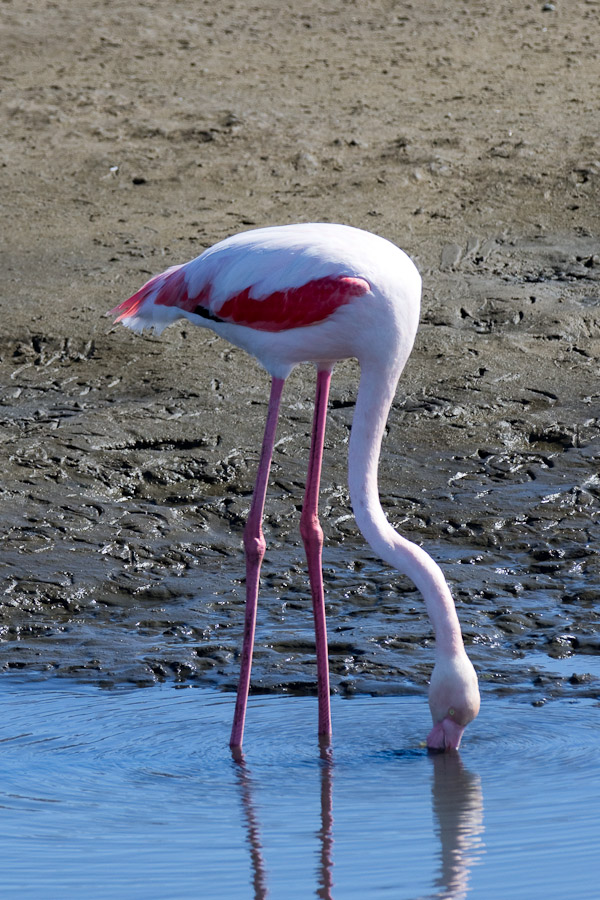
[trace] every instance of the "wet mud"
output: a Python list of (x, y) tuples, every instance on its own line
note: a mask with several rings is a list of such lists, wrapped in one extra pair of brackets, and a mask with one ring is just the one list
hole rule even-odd
[[(600, 10), (597, 4), (461, 4), (336, 4), (282, 13), (279, 6), (146, 3), (142, 11), (117, 2), (60, 9), (48, 1), (33, 8), (19, 1), (6, 4), (2, 126), (4, 234), (0, 345), (0, 667), (74, 676), (107, 685), (173, 680), (236, 686), (244, 603), (242, 530), (250, 501), (268, 394), (268, 379), (253, 360), (206, 332), (177, 324), (158, 339), (116, 329), (102, 315), (157, 271), (190, 258), (230, 232), (264, 224), (317, 220), (344, 221), (385, 235), (412, 254), (424, 277), (422, 324), (390, 417), (379, 472), (383, 507), (398, 530), (429, 549), (449, 578), (468, 647), (486, 691), (526, 693), (536, 704), (557, 696), (600, 696), (599, 565), (600, 437), (598, 368), (600, 311), (598, 100), (595, 84)], [(422, 693), (432, 664), (433, 638), (418, 591), (373, 556), (353, 524), (346, 482), (346, 455), (359, 369), (351, 360), (335, 367), (321, 499), (333, 690), (343, 693)], [(265, 557), (252, 688), (312, 694), (315, 689), (314, 642), (299, 523), (312, 413), (314, 374), (309, 366), (295, 371), (286, 388), (267, 505)], [(551, 664), (571, 656), (572, 672)]]

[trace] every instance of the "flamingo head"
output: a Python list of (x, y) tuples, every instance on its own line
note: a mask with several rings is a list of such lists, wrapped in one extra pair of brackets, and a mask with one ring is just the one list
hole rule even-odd
[(458, 750), (465, 727), (477, 716), (480, 706), (480, 698), (476, 673), (464, 650), (453, 655), (438, 658), (431, 677), (429, 693), (429, 704), (434, 725), (427, 738), (427, 748), (435, 750)]

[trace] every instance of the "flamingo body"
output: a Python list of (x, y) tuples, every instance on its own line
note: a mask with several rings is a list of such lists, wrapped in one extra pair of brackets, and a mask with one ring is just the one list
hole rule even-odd
[(381, 442), (398, 378), (410, 353), (418, 325), (421, 288), (420, 276), (410, 258), (388, 240), (350, 226), (320, 223), (263, 228), (237, 234), (214, 245), (192, 261), (156, 276), (112, 311), (123, 324), (137, 331), (149, 328), (159, 332), (180, 317), (196, 325), (206, 327), (255, 356), (272, 376), (271, 395), (254, 496), (244, 535), (246, 558), (246, 618), (240, 680), (231, 746), (241, 748), (250, 675), (260, 568), (265, 549), (261, 524), (283, 382), (298, 363), (311, 362), (318, 368), (317, 390), (308, 477), (300, 526), (307, 556), (315, 622), (319, 702), (319, 733), (327, 736), (331, 732), (325, 612), (321, 559), (323, 536), (318, 520), (318, 496), (328, 392), (334, 362), (356, 356), (362, 371), (349, 448), (349, 488), (357, 524), (369, 543), (381, 557), (410, 577), (421, 591), (436, 634), (436, 662), (431, 681), (429, 700), (433, 723), (427, 746), (437, 749), (458, 748), (465, 726), (478, 714), (479, 698), (476, 675), (465, 652), (454, 604), (441, 570), (423, 549), (400, 536), (389, 524), (380, 506), (377, 485), (377, 469)]
[(418, 324), (421, 280), (418, 271), (408, 256), (387, 240), (348, 226), (329, 224), (301, 224), (252, 230), (227, 238), (184, 265), (171, 268), (147, 282), (137, 293), (114, 309), (122, 323), (139, 332), (149, 327), (158, 333), (182, 316), (197, 326), (206, 327), (255, 356), (271, 375), (286, 378), (294, 366), (303, 362), (333, 361), (350, 357), (364, 358), (370, 352), (377, 355), (393, 334), (412, 347)]

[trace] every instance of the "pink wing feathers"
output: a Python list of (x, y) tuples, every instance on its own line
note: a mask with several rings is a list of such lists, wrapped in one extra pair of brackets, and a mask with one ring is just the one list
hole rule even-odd
[(338, 307), (371, 290), (365, 279), (343, 276), (331, 276), (312, 280), (301, 286), (273, 292), (263, 297), (252, 297), (252, 288), (248, 288), (226, 300), (216, 313), (219, 319), (263, 331), (276, 332), (318, 323), (329, 317)]
[(269, 246), (271, 229), (236, 236), (218, 244), (187, 264), (173, 267), (153, 278), (132, 296), (114, 309), (117, 319), (134, 328), (154, 327), (160, 330), (176, 318), (178, 311), (217, 323), (230, 323), (268, 332), (279, 332), (322, 322), (340, 307), (369, 292), (372, 288), (365, 279), (349, 272), (348, 264), (325, 259), (305, 250), (306, 246)]
[(110, 312), (117, 315), (116, 322), (128, 319), (143, 318), (143, 305), (148, 301), (156, 306), (175, 307), (213, 321), (233, 323), (264, 331), (276, 332), (317, 323), (327, 318), (339, 307), (368, 292), (371, 288), (364, 279), (346, 276), (331, 276), (312, 280), (301, 286), (271, 293), (263, 297), (253, 297), (251, 286), (225, 300), (214, 313), (210, 307), (210, 284), (205, 286), (198, 294), (189, 296), (183, 267), (178, 267), (153, 278), (131, 297)]
[(117, 315), (115, 322), (138, 318), (146, 301), (155, 304), (160, 296), (174, 296), (174, 289), (178, 282), (181, 283), (181, 278), (176, 278), (176, 273), (181, 271), (184, 266), (175, 266), (152, 278), (147, 282), (133, 295), (109, 311), (108, 315)]

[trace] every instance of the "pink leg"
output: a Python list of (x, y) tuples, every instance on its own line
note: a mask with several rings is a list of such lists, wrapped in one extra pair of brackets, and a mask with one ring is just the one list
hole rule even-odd
[(272, 380), (268, 411), (256, 481), (251, 507), (243, 537), (246, 557), (246, 596), (245, 623), (240, 674), (234, 718), (230, 741), (230, 748), (241, 748), (242, 744), (247, 701), (249, 690), (259, 585), (260, 570), (266, 547), (262, 529), (262, 520), (280, 403), (284, 383), (284, 379), (274, 377)]
[(319, 722), (318, 729), (319, 735), (331, 735), (329, 672), (325, 610), (322, 568), (322, 556), (323, 534), (318, 517), (319, 490), (328, 398), (331, 375), (331, 369), (318, 370), (315, 407), (309, 464), (306, 488), (300, 524), (300, 529), (307, 557), (314, 615), (316, 644)]

